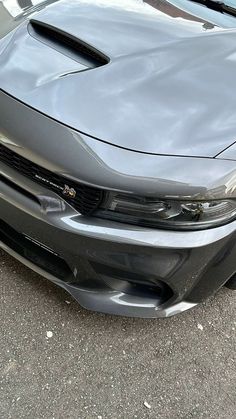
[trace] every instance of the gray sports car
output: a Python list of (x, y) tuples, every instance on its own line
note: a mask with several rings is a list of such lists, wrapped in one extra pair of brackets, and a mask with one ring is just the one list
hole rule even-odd
[(145, 317), (166, 317), (186, 310), (201, 302), (226, 284), (236, 289), (236, 101), (235, 85), (236, 63), (236, 10), (235, 1), (218, 2), (214, 0), (150, 0), (148, 4), (140, 0), (65, 0), (55, 1), (0, 0), (0, 247), (37, 272), (65, 289), (85, 308), (106, 313)]

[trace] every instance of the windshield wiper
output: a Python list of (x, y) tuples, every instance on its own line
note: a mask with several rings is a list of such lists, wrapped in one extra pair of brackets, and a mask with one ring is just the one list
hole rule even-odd
[(210, 9), (221, 13), (225, 13), (235, 17), (236, 15), (236, 6), (235, 8), (232, 6), (228, 5), (223, 2), (216, 0), (189, 0), (191, 1), (205, 6)]

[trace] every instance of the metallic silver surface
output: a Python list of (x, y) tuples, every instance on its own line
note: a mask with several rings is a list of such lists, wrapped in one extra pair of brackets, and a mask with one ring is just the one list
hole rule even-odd
[(127, 149), (156, 154), (213, 157), (235, 141), (236, 125), (234, 111), (236, 104), (236, 98), (232, 91), (235, 80), (235, 48), (236, 30), (220, 30), (216, 27), (206, 30), (203, 22), (196, 22), (173, 18), (147, 6), (127, 7), (112, 6), (112, 2), (93, 2), (71, 0), (54, 3), (33, 16), (34, 20), (48, 24), (84, 41), (110, 57), (110, 63), (100, 68), (81, 72), (80, 64), (65, 56), (61, 60), (61, 54), (49, 46), (34, 39), (27, 30), (28, 19), (21, 25), (6, 44), (0, 56), (0, 72), (1, 88), (32, 107), (73, 128), (107, 142)]
[[(226, 227), (219, 229), (218, 233), (222, 238), (218, 242), (206, 243), (207, 235), (199, 233), (197, 238), (189, 234), (189, 241), (182, 250), (177, 240), (179, 233), (157, 232), (162, 238), (159, 243), (152, 242), (153, 231), (146, 231), (146, 237), (141, 238), (139, 231), (126, 231), (126, 226), (118, 226), (114, 224), (100, 225), (95, 222), (85, 223), (76, 216), (69, 215), (60, 219), (52, 213), (42, 217), (39, 208), (31, 208), (29, 213), (29, 202), (20, 202), (19, 197), (16, 193), (1, 185), (1, 204), (2, 218), (13, 226), (32, 236), (62, 254), (69, 263), (75, 277), (68, 282), (56, 279), (19, 257), (18, 258), (29, 266), (66, 289), (86, 308), (117, 314), (147, 317), (161, 317), (178, 311), (179, 304), (189, 292), (189, 287), (195, 284), (196, 292), (184, 307), (188, 307), (200, 301), (218, 285), (224, 280), (221, 276), (210, 279), (199, 289), (199, 285), (206, 275), (203, 268), (207, 263), (208, 269), (214, 271), (215, 262), (221, 253), (225, 253), (225, 249), (229, 248), (228, 240), (232, 236)], [(145, 275), (164, 279), (172, 285), (174, 290), (176, 286), (176, 294), (167, 307), (159, 307), (155, 298), (140, 298), (120, 292), (107, 286), (105, 280), (100, 278), (98, 287), (98, 276), (96, 272), (89, 269), (89, 264), (95, 262), (101, 262), (109, 267), (111, 277), (113, 270), (116, 266), (130, 272), (145, 273)], [(81, 263), (87, 267), (88, 275), (86, 282), (84, 275), (80, 278)], [(18, 256), (2, 243), (2, 247), (13, 255)], [(192, 242), (199, 245), (194, 252)], [(232, 256), (229, 271), (233, 267)], [(187, 236), (182, 235), (181, 244)], [(21, 209), (16, 210), (16, 202)], [(122, 262), (114, 262), (119, 257)], [(198, 269), (201, 262), (203, 269)], [(16, 218), (11, 218), (14, 213)], [(186, 266), (189, 266), (186, 274)], [(27, 208), (28, 213), (24, 213)], [(125, 239), (125, 235), (130, 237)], [(138, 258), (142, 263), (138, 263)]]
[[(234, 116), (235, 100), (233, 88), (235, 69), (235, 47), (236, 31), (205, 24), (204, 12), (201, 20), (192, 16), (178, 19), (143, 5), (135, 6), (133, 1), (121, 6), (117, 2), (58, 1), (33, 14), (34, 20), (48, 24), (84, 42), (111, 58), (109, 64), (93, 69), (80, 64), (70, 56), (31, 36), (28, 29), (29, 10), (25, 19), (21, 15), (17, 30), (5, 32), (0, 44), (0, 143), (29, 160), (57, 174), (72, 180), (104, 189), (161, 198), (189, 200), (216, 200), (236, 198), (236, 180), (235, 145), (236, 125)], [(164, 317), (178, 313), (199, 303), (223, 286), (236, 270), (235, 221), (220, 227), (201, 231), (170, 231), (144, 228), (81, 215), (57, 194), (25, 177), (14, 169), (0, 163), (0, 220), (22, 238), (36, 243), (62, 258), (70, 273), (64, 279), (54, 276), (17, 252), (1, 238), (0, 246), (21, 261), (66, 289), (86, 308), (115, 314), (149, 317)], [(168, 295), (164, 301), (155, 291), (151, 296), (147, 284), (157, 287), (163, 285)], [(146, 284), (142, 296), (134, 290), (138, 283)]]
[[(71, 268), (72, 276), (63, 281), (50, 275), (18, 255), (1, 241), (0, 246), (18, 259), (46, 277), (66, 289), (86, 308), (108, 313), (146, 317), (163, 317), (180, 312), (180, 308), (188, 308), (201, 301), (219, 288), (231, 276), (231, 272), (235, 269), (235, 223), (209, 231), (201, 231), (193, 233), (187, 233), (152, 230), (131, 227), (116, 223), (100, 221), (96, 219), (85, 219), (79, 215), (66, 204), (59, 209), (44, 212), (41, 207), (25, 197), (14, 189), (1, 182), (1, 218), (12, 227), (48, 247), (63, 257)], [(139, 297), (120, 291), (115, 283), (115, 287), (107, 286), (107, 277), (95, 271), (97, 264), (101, 264), (107, 268), (111, 279), (117, 268), (125, 272), (128, 280), (130, 274), (137, 273), (137, 278), (141, 274), (154, 282), (160, 280), (165, 281), (173, 290), (174, 294), (167, 304), (159, 306), (158, 299), (143, 296)], [(52, 194), (49, 200), (48, 191), (36, 186), (34, 194), (39, 197), (46, 196), (49, 204), (58, 198)], [(33, 192), (34, 185), (22, 178), (18, 182), (24, 188)], [(7, 168), (2, 168), (2, 174), (11, 178), (11, 171)], [(219, 264), (224, 254), (225, 264)]]
[[(87, 184), (98, 186), (110, 190), (118, 190), (123, 192), (170, 198), (201, 199), (236, 198), (235, 181), (235, 161), (226, 161), (220, 158), (216, 159), (178, 157), (168, 156), (157, 156), (133, 152), (109, 145), (81, 134), (54, 121), (31, 109), (5, 94), (0, 92), (0, 103), (1, 113), (0, 117), (1, 137), (1, 142), (19, 154), (41, 166), (60, 174)], [(14, 115), (14, 124), (12, 124), (9, 115)]]

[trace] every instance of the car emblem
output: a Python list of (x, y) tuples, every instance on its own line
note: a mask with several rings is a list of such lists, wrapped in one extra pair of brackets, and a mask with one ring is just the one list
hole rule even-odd
[(74, 188), (70, 188), (68, 185), (64, 185), (63, 194), (64, 195), (70, 198), (75, 198), (76, 196), (76, 192)]

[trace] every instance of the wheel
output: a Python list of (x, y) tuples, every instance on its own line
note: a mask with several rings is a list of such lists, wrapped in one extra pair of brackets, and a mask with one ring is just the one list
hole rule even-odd
[(230, 278), (230, 280), (224, 285), (228, 288), (234, 290), (236, 290), (236, 274), (234, 275)]

